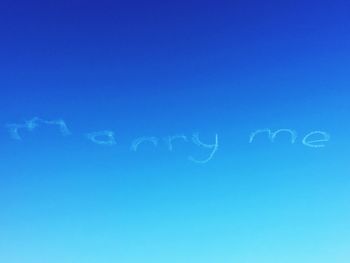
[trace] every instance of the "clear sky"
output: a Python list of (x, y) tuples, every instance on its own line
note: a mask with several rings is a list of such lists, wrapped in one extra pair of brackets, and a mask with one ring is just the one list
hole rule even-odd
[[(350, 3), (346, 1), (213, 1), (28, 1), (2, 0), (0, 6), (0, 263), (96, 263), (107, 262), (130, 263), (311, 263), (346, 263), (350, 261), (350, 123), (350, 74)], [(288, 129), (297, 135), (293, 144), (288, 132), (280, 132), (272, 142), (266, 133), (258, 134), (250, 144), (249, 135), (258, 129)], [(166, 139), (174, 135), (183, 136), (174, 141), (171, 151)], [(304, 137), (316, 130), (331, 136), (326, 140), (320, 132), (313, 137)], [(324, 147), (311, 147), (304, 143), (317, 139), (325, 141), (313, 143)], [(135, 152), (135, 144), (144, 137), (153, 140), (139, 144)], [(64, 122), (70, 133), (60, 130)]]

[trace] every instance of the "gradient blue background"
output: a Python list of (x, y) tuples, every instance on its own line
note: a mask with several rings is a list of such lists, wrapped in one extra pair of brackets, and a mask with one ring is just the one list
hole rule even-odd
[[(219, 262), (256, 263), (345, 263), (350, 261), (350, 126), (349, 122), (350, 18), (350, 5), (348, 1), (42, 1), (16, 1), (2, 0), (0, 4), (0, 167), (0, 263), (99, 263), (104, 262), (139, 263), (206, 263)], [(188, 154), (200, 158), (209, 152), (179, 141), (170, 153), (162, 143), (156, 148), (145, 145), (135, 154), (129, 150), (131, 141), (139, 136), (165, 136), (182, 133), (189, 135), (198, 131), (204, 142), (212, 142), (215, 132), (219, 134), (219, 151), (209, 163), (201, 166), (187, 160)], [(32, 133), (22, 132), (23, 140), (19, 142), (11, 139), (4, 125), (8, 123), (20, 123), (35, 116), (50, 120), (63, 117), (73, 134), (63, 138), (54, 127), (42, 126)], [(291, 145), (286, 135), (279, 137), (273, 145), (262, 137), (253, 144), (248, 143), (250, 132), (260, 128), (294, 128), (299, 134), (296, 145)], [(302, 136), (313, 130), (322, 130), (331, 133), (331, 140), (323, 149), (313, 149), (301, 145)], [(108, 129), (116, 132), (117, 145), (110, 147), (99, 146), (86, 140), (84, 133)]]

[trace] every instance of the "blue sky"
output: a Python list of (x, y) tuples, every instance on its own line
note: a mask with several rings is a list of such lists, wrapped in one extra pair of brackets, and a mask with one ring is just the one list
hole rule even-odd
[[(4, 1), (0, 5), (0, 91), (0, 150), (0, 262), (15, 263), (98, 262), (149, 263), (220, 262), (255, 263), (293, 262), (344, 263), (350, 261), (349, 164), (349, 118), (350, 4), (346, 1), (112, 1)], [(252, 131), (266, 128), (276, 130), (284, 128), (297, 131), (297, 141), (292, 145), (287, 135), (281, 133), (272, 144), (263, 134), (250, 144), (249, 136)], [(311, 131), (324, 131), (331, 135), (323, 148), (306, 147), (301, 140)], [(24, 124), (35, 117), (43, 119), (34, 130), (20, 129), (21, 140), (12, 139), (6, 124)], [(218, 149), (211, 160), (204, 164), (194, 163), (189, 156), (201, 161), (210, 155), (210, 149), (196, 145), (191, 138), (196, 132), (203, 143), (214, 144), (216, 133), (218, 137)], [(104, 131), (113, 131), (115, 140), (114, 145), (100, 145), (89, 140), (86, 134)], [(132, 142), (139, 137), (156, 137), (158, 145), (142, 144), (135, 153), (130, 150)], [(164, 137), (184, 134), (187, 140), (175, 141), (173, 151), (168, 150)], [(72, 133), (64, 137), (56, 126), (48, 121), (63, 120)]]

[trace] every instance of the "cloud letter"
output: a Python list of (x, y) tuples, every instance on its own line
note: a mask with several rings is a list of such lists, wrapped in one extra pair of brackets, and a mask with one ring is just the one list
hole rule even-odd
[(202, 160), (198, 160), (194, 158), (191, 156), (188, 158), (192, 161), (198, 163), (206, 163), (210, 161), (211, 160), (218, 149), (218, 134), (215, 134), (215, 143), (213, 144), (206, 144), (202, 142), (199, 138), (199, 137), (198, 133), (194, 134), (193, 133), (192, 140), (195, 145), (206, 148), (212, 150), (210, 154), (207, 159)]
[(257, 134), (262, 133), (267, 133), (268, 135), (269, 140), (272, 142), (274, 142), (278, 134), (279, 134), (282, 132), (289, 133), (291, 136), (291, 142), (293, 145), (296, 141), (297, 135), (296, 131), (289, 129), (281, 129), (274, 131), (274, 132), (269, 129), (259, 129), (261, 130), (257, 130), (251, 133), (249, 140), (249, 143), (252, 143), (255, 138)]
[[(90, 133), (86, 135), (87, 138), (94, 143), (101, 145), (112, 145), (116, 144), (116, 141), (114, 136), (114, 132), (107, 130), (103, 131), (102, 131)], [(97, 139), (100, 137), (106, 137), (106, 139), (105, 140)]]
[(131, 146), (131, 150), (136, 152), (138, 148), (138, 147), (141, 143), (148, 142), (152, 143), (155, 146), (159, 145), (158, 144), (158, 139), (155, 137), (142, 137), (135, 139), (132, 144)]
[(171, 143), (175, 140), (181, 139), (187, 142), (187, 137), (184, 135), (172, 135), (174, 136), (169, 136), (163, 139), (166, 141), (166, 142), (168, 146), (169, 151), (172, 151), (173, 149), (173, 143)]
[[(330, 140), (330, 136), (328, 133), (321, 131), (315, 131), (311, 132), (304, 137), (302, 143), (306, 146), (313, 148), (320, 148), (325, 147), (325, 144), (318, 144), (316, 143), (326, 142)], [(319, 135), (322, 137), (319, 139), (310, 139), (311, 136), (315, 136), (315, 135)]]

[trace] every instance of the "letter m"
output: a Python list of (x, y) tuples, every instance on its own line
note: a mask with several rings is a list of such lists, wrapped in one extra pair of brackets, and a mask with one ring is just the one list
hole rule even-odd
[(279, 129), (275, 131), (273, 131), (270, 129), (260, 129), (255, 131), (250, 134), (249, 143), (252, 143), (255, 139), (255, 137), (259, 134), (266, 134), (271, 142), (274, 142), (277, 136), (281, 133), (288, 133), (290, 136), (291, 142), (293, 145), (296, 141), (297, 135), (296, 131), (289, 129)]

